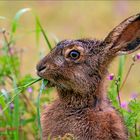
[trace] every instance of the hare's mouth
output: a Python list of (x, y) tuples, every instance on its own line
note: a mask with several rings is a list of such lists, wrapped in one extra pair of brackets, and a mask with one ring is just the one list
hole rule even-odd
[(46, 81), (48, 81), (46, 85), (46, 87), (54, 87), (56, 85), (54, 83), (49, 80)]
[(42, 72), (37, 71), (37, 75), (43, 79), (48, 81), (47, 82), (46, 87), (54, 87), (55, 85), (52, 81), (48, 80), (49, 79), (45, 77), (47, 76), (44, 76)]
[(59, 78), (55, 76), (51, 73), (52, 74), (40, 71), (37, 71), (37, 75), (43, 79), (47, 80), (46, 88), (49, 87), (57, 87), (66, 88), (65, 84), (61, 82), (58, 80)]

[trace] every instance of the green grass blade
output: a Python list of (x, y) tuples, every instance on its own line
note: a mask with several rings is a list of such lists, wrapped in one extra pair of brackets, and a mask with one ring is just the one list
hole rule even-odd
[(56, 36), (55, 34), (51, 34), (51, 35), (53, 39), (55, 44), (56, 44), (60, 41), (59, 40)]
[(37, 46), (36, 44), (37, 48), (39, 46), (40, 36), (41, 30), (39, 25), (36, 19), (36, 25), (35, 32), (36, 38), (36, 42)]
[(21, 16), (25, 13), (31, 10), (29, 9), (31, 8), (26, 8), (22, 9), (18, 11), (13, 19), (11, 31), (11, 38), (10, 36), (11, 40), (10, 38), (11, 41), (13, 37), (13, 35), (16, 31), (18, 26), (18, 22)]
[(120, 86), (122, 81), (124, 68), (125, 60), (125, 56), (121, 56), (119, 60), (119, 63), (117, 77), (116, 76), (117, 80), (119, 78), (119, 81), (116, 88), (116, 83), (115, 85), (116, 81), (116, 80), (114, 80), (112, 81), (109, 89), (109, 93), (108, 96), (109, 98), (112, 102), (113, 106), (117, 107), (115, 108), (120, 108), (119, 101), (118, 103), (117, 96), (120, 96), (117, 94), (119, 94), (117, 90), (117, 88), (120, 89)]
[(17, 28), (18, 21), (22, 15), (28, 11), (30, 11), (30, 8), (25, 8), (20, 10), (16, 13), (16, 14), (13, 20), (12, 27), (12, 33), (15, 33)]
[[(15, 95), (14, 93), (14, 95), (11, 99), (6, 105), (4, 109), (3, 107), (2, 113), (9, 107), (10, 103), (12, 103), (14, 101), (15, 97), (19, 95), (23, 90), (37, 82), (41, 80), (41, 78), (38, 78), (34, 80), (29, 83), (28, 83), (23, 86), (19, 88), (14, 89), (18, 91), (17, 92)], [(18, 89), (19, 90), (17, 90), (17, 89)]]
[(44, 88), (46, 87), (44, 86), (48, 83), (47, 82), (46, 80), (42, 80), (41, 88), (40, 89), (37, 99), (37, 115), (38, 125), (40, 133), (40, 139), (42, 140), (42, 129), (40, 119), (40, 98)]
[[(48, 46), (51, 51), (52, 47), (47, 35), (46, 34), (42, 26), (38, 17), (36, 15), (36, 22), (38, 29), (39, 27), (45, 39)], [(37, 34), (38, 36), (38, 31)]]
[(120, 56), (119, 63), (118, 71), (118, 75), (117, 75), (120, 81), (118, 84), (120, 90), (120, 86), (122, 81), (123, 75), (124, 67), (126, 56), (122, 55), (124, 56)]

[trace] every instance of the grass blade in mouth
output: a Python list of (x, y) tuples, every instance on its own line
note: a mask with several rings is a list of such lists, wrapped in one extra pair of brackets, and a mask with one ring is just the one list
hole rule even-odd
[(42, 82), (39, 93), (37, 99), (37, 118), (38, 124), (40, 135), (40, 139), (42, 140), (42, 129), (40, 119), (40, 98), (43, 91), (47, 85), (48, 81), (44, 79), (43, 78)]
[[(42, 80), (42, 78), (38, 78), (36, 79), (35, 79), (29, 83), (26, 84), (20, 87), (18, 87), (13, 91), (17, 91), (17, 92), (6, 105), (3, 109), (2, 112), (4, 112), (14, 100), (16, 96), (18, 96), (23, 90), (36, 83), (41, 80)], [(18, 92), (17, 90), (18, 88)]]

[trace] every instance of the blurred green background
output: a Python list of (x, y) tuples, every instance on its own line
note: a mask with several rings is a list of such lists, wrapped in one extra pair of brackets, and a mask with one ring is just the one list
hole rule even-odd
[[(40, 42), (40, 47), (37, 47), (36, 43), (35, 34), (35, 18), (33, 13), (39, 17), (44, 29), (48, 32), (50, 40), (56, 36), (59, 40), (68, 39), (87, 38), (91, 38), (104, 39), (107, 35), (112, 29), (126, 18), (130, 16), (140, 12), (140, 1), (115, 0), (109, 1), (104, 0), (94, 1), (41, 1), (0, 1), (0, 16), (3, 16), (7, 18), (6, 20), (0, 20), (0, 28), (4, 28), (8, 31), (10, 28), (11, 21), (13, 17), (17, 11), (23, 8), (31, 8), (32, 12), (25, 13), (20, 20), (20, 25), (16, 33), (17, 37), (16, 47), (18, 50), (22, 49), (22, 56), (21, 73), (24, 77), (24, 75), (29, 73), (36, 77), (36, 65), (39, 60), (38, 52), (42, 52), (45, 56), (49, 51), (47, 46), (43, 37)], [(123, 89), (121, 92), (122, 100), (129, 100), (132, 92), (140, 92), (140, 62), (138, 62), (133, 68)], [(112, 73), (117, 73), (118, 59), (117, 57), (110, 67), (108, 72)], [(127, 57), (124, 73), (126, 74), (130, 65), (132, 62), (132, 54)], [(1, 48), (1, 41), (0, 46)], [(139, 52), (139, 51), (134, 54)]]

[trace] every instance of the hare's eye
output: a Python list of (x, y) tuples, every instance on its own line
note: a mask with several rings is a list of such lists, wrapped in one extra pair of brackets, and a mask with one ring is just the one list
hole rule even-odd
[(70, 50), (69, 57), (70, 57), (75, 60), (79, 58), (80, 56), (80, 52), (79, 52), (76, 50), (72, 50), (71, 52)]

